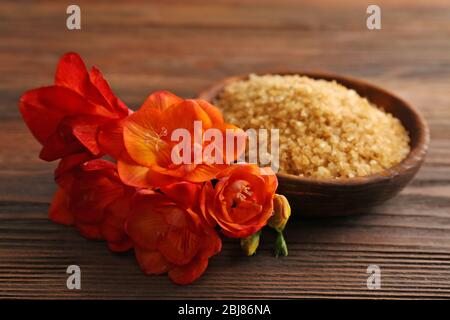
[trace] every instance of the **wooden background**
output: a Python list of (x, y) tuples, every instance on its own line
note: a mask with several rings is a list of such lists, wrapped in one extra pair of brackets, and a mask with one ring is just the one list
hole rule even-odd
[[(0, 298), (320, 298), (450, 298), (450, 4), (448, 0), (404, 1), (376, 1), (382, 8), (382, 31), (368, 31), (365, 25), (367, 6), (373, 1), (297, 1), (291, 0), (147, 1), (143, 2), (77, 1), (82, 10), (82, 31), (68, 31), (65, 26), (67, 1), (2, 1), (0, 9)], [(116, 93), (131, 107), (136, 109), (153, 90), (167, 89), (186, 97), (193, 97), (212, 82), (234, 74), (275, 69), (304, 69), (330, 71), (355, 76), (392, 90), (422, 111), (431, 128), (431, 143), (427, 160), (416, 178), (399, 196), (364, 216), (303, 221), (294, 215), (287, 232), (290, 254), (287, 258), (274, 259), (271, 255), (273, 236), (266, 236), (257, 257), (242, 257), (237, 242), (225, 240), (222, 254), (212, 259), (206, 274), (195, 284), (185, 287), (173, 285), (166, 276), (148, 277), (141, 273), (132, 254), (118, 255), (109, 252), (104, 243), (85, 240), (71, 229), (47, 221), (47, 210), (55, 186), (51, 176), (55, 165), (38, 160), (37, 155), (40, 148), (22, 122), (17, 109), (17, 100), (26, 89), (51, 84), (57, 59), (66, 51), (78, 51), (89, 66), (96, 65), (102, 70)], [(66, 266), (76, 264), (82, 268), (82, 291), (71, 291), (66, 288)], [(382, 271), (382, 289), (373, 291), (366, 288), (366, 269), (369, 264), (378, 264)]]

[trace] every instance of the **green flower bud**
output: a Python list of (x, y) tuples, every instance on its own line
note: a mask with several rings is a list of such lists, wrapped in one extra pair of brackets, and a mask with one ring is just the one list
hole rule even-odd
[(273, 228), (279, 232), (283, 231), (288, 220), (291, 214), (291, 209), (288, 200), (282, 195), (276, 194), (274, 195), (273, 204), (274, 212), (273, 216), (268, 220), (268, 225)]
[(254, 255), (259, 245), (261, 231), (259, 231), (254, 234), (240, 240), (240, 244), (242, 249), (248, 257), (249, 256)]
[(288, 250), (287, 245), (284, 238), (283, 234), (280, 232), (278, 232), (278, 233), (275, 245), (275, 255), (276, 257), (281, 256), (288, 256)]

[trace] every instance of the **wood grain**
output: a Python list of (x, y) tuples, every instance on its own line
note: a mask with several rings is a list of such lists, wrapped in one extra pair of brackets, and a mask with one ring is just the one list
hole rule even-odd
[[(337, 3), (326, 1), (264, 0), (216, 1), (198, 0), (188, 1), (120, 1), (77, 1), (82, 11), (82, 31), (68, 31), (65, 27), (66, 3), (53, 1), (1, 1), (0, 6), (0, 199), (0, 298), (155, 298), (319, 298), (450, 298), (450, 113), (448, 92), (450, 85), (450, 4), (445, 0), (411, 1), (376, 1), (382, 8), (382, 31), (368, 31), (365, 27), (367, 1), (344, 1)], [(290, 251), (289, 258), (271, 258), (273, 235), (265, 233), (261, 249), (256, 257), (243, 257), (235, 241), (225, 240), (222, 254), (213, 258), (205, 276), (189, 287), (174, 286), (166, 277), (147, 277), (140, 272), (132, 253), (120, 255), (109, 252), (104, 243), (85, 240), (72, 229), (50, 223), (46, 213), (55, 188), (52, 178), (53, 164), (37, 160), (38, 146), (22, 122), (17, 109), (17, 101), (23, 91), (51, 83), (57, 58), (66, 51), (78, 51), (89, 65), (96, 65), (102, 70), (116, 93), (132, 108), (137, 108), (151, 91), (166, 89), (187, 97), (193, 97), (212, 82), (231, 75), (278, 69), (322, 70), (359, 77), (394, 92), (418, 108), (427, 119), (431, 132), (431, 142), (427, 159), (417, 176), (401, 194), (368, 214), (357, 217), (305, 220), (293, 218), (286, 235)], [(66, 266), (77, 263), (82, 268), (82, 291), (71, 291), (66, 288)], [(382, 271), (382, 289), (368, 291), (366, 269), (369, 264), (378, 264)]]

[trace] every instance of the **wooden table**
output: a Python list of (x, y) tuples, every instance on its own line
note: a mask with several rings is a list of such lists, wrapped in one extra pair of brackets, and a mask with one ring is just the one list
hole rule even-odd
[[(2, 1), (0, 7), (0, 298), (320, 298), (450, 298), (450, 4), (448, 0), (404, 1), (376, 1), (382, 11), (382, 30), (370, 31), (366, 28), (366, 11), (369, 1), (342, 1), (338, 4), (323, 0), (297, 1), (291, 0), (180, 1), (136, 1), (125, 3), (106, 1), (75, 1), (81, 7), (82, 31), (68, 31), (65, 25), (67, 2)], [(39, 146), (22, 122), (17, 107), (18, 97), (27, 89), (51, 84), (57, 59), (66, 51), (78, 51), (89, 65), (96, 65), (102, 70), (116, 93), (132, 108), (137, 108), (151, 91), (166, 89), (186, 97), (193, 97), (212, 82), (227, 76), (255, 71), (290, 69), (325, 70), (359, 77), (391, 90), (412, 103), (423, 113), (431, 129), (431, 143), (427, 160), (416, 178), (399, 196), (371, 212), (361, 216), (323, 220), (303, 220), (294, 215), (287, 231), (290, 257), (276, 259), (271, 256), (273, 236), (265, 237), (257, 257), (242, 257), (237, 241), (225, 240), (222, 254), (213, 258), (205, 275), (193, 285), (182, 287), (172, 284), (166, 276), (149, 277), (141, 274), (132, 253), (121, 255), (109, 252), (104, 243), (85, 240), (72, 229), (47, 221), (47, 211), (55, 186), (52, 175), (55, 164), (38, 160)], [(82, 289), (74, 292), (66, 288), (66, 267), (71, 264), (80, 265), (82, 272)], [(381, 267), (381, 290), (368, 290), (366, 269), (371, 263)]]

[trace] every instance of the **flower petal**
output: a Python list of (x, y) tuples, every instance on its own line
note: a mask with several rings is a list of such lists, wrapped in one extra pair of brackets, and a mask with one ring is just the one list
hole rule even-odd
[(148, 96), (147, 98), (141, 107), (141, 109), (148, 108), (154, 108), (158, 109), (162, 111), (173, 105), (178, 103), (182, 101), (183, 99), (167, 91), (157, 91)]
[(112, 120), (100, 126), (98, 131), (97, 140), (99, 148), (102, 152), (107, 154), (115, 158), (115, 159), (119, 159), (120, 156), (125, 149), (123, 138), (123, 119), (119, 120)]
[(28, 91), (20, 97), (19, 106), (20, 111), (25, 122), (38, 141), (42, 144), (56, 131), (62, 119), (68, 115), (80, 114), (89, 114), (95, 112), (95, 107), (87, 102), (82, 96), (67, 88), (54, 86), (44, 87)]
[(196, 184), (185, 182), (179, 182), (181, 183), (176, 183), (161, 187), (161, 191), (176, 203), (187, 209), (197, 205), (201, 188), (200, 184)]
[(214, 194), (214, 189), (211, 182), (207, 181), (203, 187), (200, 197), (200, 213), (201, 211), (203, 217), (207, 223), (210, 227), (215, 227), (217, 224), (215, 217), (215, 213), (213, 209)]
[(76, 179), (72, 186), (71, 195), (70, 209), (76, 216), (76, 221), (85, 224), (100, 223), (104, 216), (104, 209), (115, 200), (124, 194), (124, 187), (116, 181), (114, 181), (100, 172), (93, 172), (84, 174)]
[(222, 243), (221, 239), (215, 230), (211, 228), (204, 228), (204, 231), (206, 235), (202, 242), (201, 248), (200, 248), (199, 252), (199, 256), (204, 258), (208, 258), (220, 252), (222, 248)]
[(274, 194), (278, 186), (278, 180), (275, 174), (270, 167), (266, 167), (264, 168), (260, 168), (261, 172), (262, 175), (265, 181), (267, 187), (267, 191)]
[(97, 117), (90, 117), (84, 116), (71, 119), (70, 124), (72, 128), (73, 135), (94, 155), (96, 156), (100, 155), (100, 150), (97, 141), (97, 135), (99, 127), (105, 120)]
[(78, 153), (62, 158), (59, 163), (55, 171), (55, 180), (58, 185), (65, 190), (69, 190), (75, 178), (73, 170), (78, 166), (87, 161), (91, 159), (91, 155), (87, 153)]
[(90, 155), (87, 153), (81, 153), (77, 154), (74, 154), (64, 158), (58, 163), (58, 166), (55, 171), (55, 177), (56, 179), (60, 176), (70, 171), (79, 165), (91, 159)]
[[(224, 163), (231, 164), (241, 159), (240, 158), (244, 153), (246, 149), (247, 139), (247, 133), (243, 130), (235, 125), (229, 124), (222, 124), (220, 128), (222, 130), (224, 138), (223, 149)], [(231, 147), (227, 147), (227, 143), (230, 143), (230, 141), (233, 141), (233, 150)]]
[(233, 221), (238, 224), (244, 225), (246, 224), (254, 218), (260, 218), (258, 217), (261, 213), (262, 209), (262, 205), (259, 204), (251, 201), (245, 201), (241, 203), (237, 206), (238, 207), (228, 209), (232, 212), (229, 214), (233, 217)]
[[(91, 171), (106, 170), (102, 173), (106, 176), (114, 180), (117, 176), (116, 171), (116, 165), (113, 163), (109, 161), (102, 159), (95, 159), (84, 163), (82, 167), (83, 171)], [(120, 180), (115, 179), (118, 181)]]
[(74, 217), (73, 213), (69, 210), (68, 206), (68, 202), (67, 193), (63, 189), (59, 188), (56, 192), (53, 198), (49, 211), (49, 219), (56, 223), (67, 225), (72, 225), (74, 222)]
[(158, 172), (152, 169), (149, 169), (148, 172), (147, 176), (148, 182), (148, 186), (154, 188), (158, 188), (183, 181), (182, 178), (175, 177)]
[(161, 117), (161, 111), (155, 108), (144, 108), (146, 109), (141, 109), (129, 116), (124, 122), (124, 143), (127, 151), (132, 159), (141, 165), (150, 167), (153, 166), (165, 166), (171, 163), (171, 150), (166, 141), (162, 139), (163, 136), (168, 134)]
[(185, 174), (184, 179), (191, 182), (203, 182), (208, 181), (215, 178), (219, 172), (220, 172), (223, 167), (223, 165), (222, 165), (199, 164), (195, 166), (195, 169)]
[(162, 214), (156, 211), (154, 206), (160, 196), (151, 194), (149, 195), (137, 195), (134, 200), (132, 207), (133, 214), (127, 219), (125, 226), (126, 233), (131, 237), (136, 246), (148, 250), (156, 250), (158, 244), (167, 231), (168, 230), (168, 226)]
[(212, 121), (209, 116), (207, 112), (198, 104), (196, 100), (188, 99), (181, 102), (177, 104), (175, 104), (164, 110), (163, 114), (163, 118), (167, 126), (168, 133), (171, 133), (175, 130), (181, 128), (188, 130), (193, 136), (194, 133), (194, 121), (200, 121), (202, 125), (202, 129), (205, 130), (212, 126)]
[(89, 74), (89, 78), (91, 83), (101, 95), (107, 103), (105, 106), (112, 112), (117, 114), (118, 117), (122, 118), (127, 116), (131, 112), (128, 108), (119, 98), (115, 96), (106, 80), (104, 79), (102, 74), (98, 68), (93, 67)]
[(111, 251), (121, 253), (121, 252), (125, 252), (129, 250), (133, 247), (133, 245), (130, 239), (127, 239), (122, 242), (108, 242), (108, 247)]
[(150, 182), (147, 176), (150, 170), (148, 167), (142, 166), (137, 163), (132, 159), (130, 157), (126, 152), (123, 152), (120, 157), (118, 161), (118, 172), (121, 179), (126, 185), (137, 187), (145, 188), (150, 186)]
[(79, 233), (84, 237), (88, 239), (97, 240), (101, 240), (103, 239), (98, 225), (94, 224), (86, 224), (76, 223), (75, 226)]
[(211, 120), (213, 126), (215, 127), (220, 125), (224, 123), (224, 119), (222, 114), (220, 110), (215, 106), (202, 99), (196, 99), (197, 102), (203, 110), (207, 113)]
[(261, 229), (264, 225), (257, 224), (253, 225), (246, 225), (244, 226), (237, 223), (232, 223), (230, 222), (224, 223), (220, 221), (218, 222), (222, 229), (221, 230), (224, 235), (231, 238), (245, 238), (253, 234)]
[(97, 105), (98, 109), (103, 109), (103, 111), (113, 117), (116, 115), (116, 118), (125, 117), (129, 112), (127, 107), (119, 100), (115, 96), (99, 70), (94, 67), (89, 74), (85, 65), (80, 56), (75, 53), (67, 53), (60, 59), (55, 76), (55, 84), (72, 90), (91, 102)]
[(198, 249), (200, 246), (200, 237), (196, 234), (190, 231), (189, 228), (179, 228), (171, 227), (168, 231), (164, 238), (164, 240), (159, 243), (158, 248), (167, 260), (177, 265), (181, 265), (189, 263), (197, 253)]
[(139, 248), (135, 248), (135, 254), (138, 262), (142, 270), (146, 274), (162, 274), (167, 272), (174, 266), (169, 262), (167, 261), (161, 253), (157, 251), (145, 250)]
[(125, 222), (127, 218), (131, 213), (130, 208), (130, 202), (128, 197), (125, 196), (118, 199), (106, 207), (104, 217), (101, 223), (100, 228), (102, 235), (108, 242), (119, 243), (125, 242), (129, 238), (125, 232)]
[(75, 53), (71, 52), (65, 54), (60, 60), (58, 64), (56, 73), (55, 78), (55, 84), (59, 86), (65, 87), (75, 91), (84, 97), (86, 91), (89, 84), (88, 74), (84, 63), (79, 55)]
[(64, 140), (59, 133), (56, 132), (50, 136), (44, 143), (39, 155), (39, 158), (46, 161), (52, 161), (69, 156), (75, 154), (82, 153), (86, 151), (85, 147), (77, 140), (72, 140), (74, 141), (68, 142), (64, 141)]

